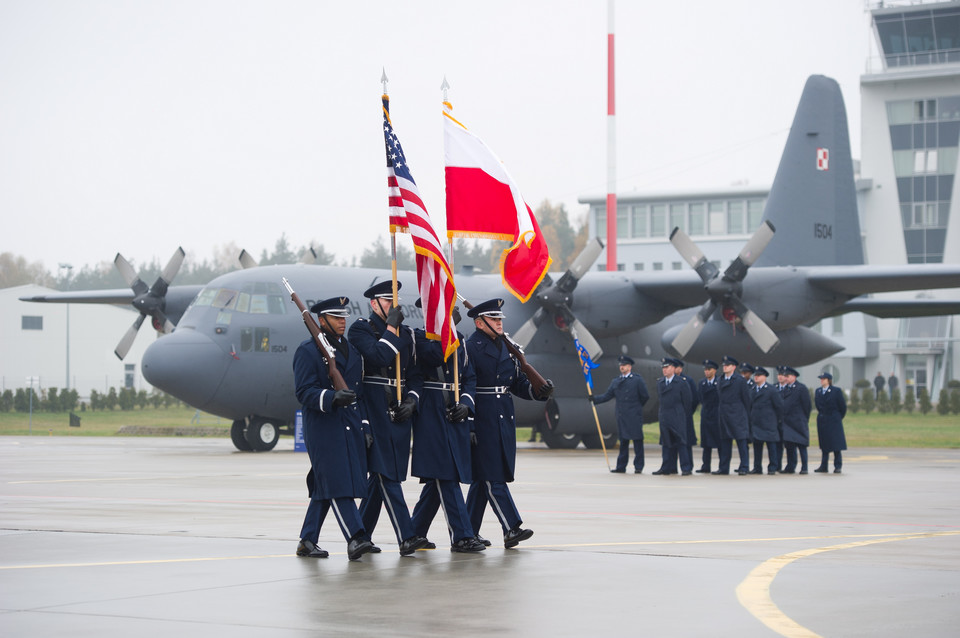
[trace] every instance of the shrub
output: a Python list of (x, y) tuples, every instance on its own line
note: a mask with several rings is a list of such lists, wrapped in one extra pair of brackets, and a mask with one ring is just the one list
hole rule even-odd
[(871, 386), (871, 382), (866, 379), (860, 379), (854, 385), (858, 388), (863, 389), (870, 388)]
[(914, 387), (912, 385), (907, 387), (907, 389), (904, 400), (903, 405), (904, 410), (908, 413), (912, 413), (916, 407), (916, 400)]
[(878, 406), (878, 411), (882, 414), (886, 414), (891, 411), (890, 400), (886, 391), (887, 390), (880, 390), (877, 404)]
[(865, 414), (869, 414), (873, 412), (876, 407), (876, 401), (874, 397), (874, 392), (869, 388), (863, 390), (862, 405)]
[(903, 408), (902, 399), (899, 388), (896, 388), (891, 391), (890, 402), (891, 409), (894, 414), (898, 414)]
[(950, 398), (948, 388), (942, 388), (939, 394), (938, 401), (936, 408), (939, 415), (948, 415), (950, 411)]
[(848, 402), (848, 410), (854, 414), (858, 412), (861, 408), (860, 394), (857, 388), (855, 387), (850, 389), (850, 398)]
[(922, 387), (919, 392), (918, 400), (920, 412), (925, 415), (929, 413), (932, 408), (932, 404), (930, 398), (929, 393), (926, 387)]

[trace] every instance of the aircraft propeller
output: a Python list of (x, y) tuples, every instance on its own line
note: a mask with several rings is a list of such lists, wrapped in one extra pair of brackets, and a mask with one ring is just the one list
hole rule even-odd
[(552, 315), (556, 327), (562, 331), (570, 332), (572, 327), (594, 362), (602, 356), (603, 351), (596, 339), (571, 311), (572, 293), (582, 277), (598, 258), (604, 246), (599, 237), (586, 245), (570, 267), (555, 284), (548, 274), (534, 296), (540, 305), (532, 317), (514, 333), (513, 338), (524, 349), (533, 338), (538, 328), (548, 316)]
[(721, 276), (717, 267), (706, 259), (703, 253), (687, 234), (678, 227), (674, 228), (670, 236), (671, 243), (682, 256), (700, 276), (709, 299), (674, 338), (671, 345), (681, 356), (685, 356), (698, 338), (706, 323), (719, 307), (724, 320), (734, 325), (739, 321), (750, 336), (763, 352), (767, 353), (779, 344), (779, 339), (774, 331), (742, 302), (742, 282), (749, 268), (757, 259), (772, 239), (775, 232), (774, 225), (765, 220), (743, 248), (736, 259)]
[(145, 318), (150, 315), (154, 329), (167, 333), (172, 332), (175, 326), (164, 314), (165, 296), (170, 284), (182, 265), (185, 255), (182, 248), (178, 247), (159, 277), (150, 288), (140, 278), (128, 261), (118, 252), (115, 258), (114, 263), (121, 275), (136, 295), (131, 304), (141, 313), (118, 344), (114, 354), (122, 361), (128, 352)]

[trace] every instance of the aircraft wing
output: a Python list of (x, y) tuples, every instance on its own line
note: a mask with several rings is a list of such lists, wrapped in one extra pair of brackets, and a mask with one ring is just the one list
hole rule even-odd
[(135, 295), (129, 287), (124, 289), (92, 290), (80, 291), (54, 292), (30, 296), (20, 297), (21, 301), (48, 303), (82, 303), (128, 305), (132, 302)]
[(703, 283), (697, 273), (688, 269), (680, 271), (661, 271), (649, 273), (632, 273), (632, 280), (636, 291), (652, 299), (663, 302), (667, 306), (676, 309), (699, 305), (708, 299)]
[(917, 264), (905, 265), (810, 266), (802, 268), (810, 284), (818, 288), (852, 296), (857, 296), (870, 293), (947, 288), (960, 288), (960, 265), (952, 264)]
[(960, 300), (941, 300), (925, 299), (903, 300), (881, 300), (869, 298), (853, 299), (825, 316), (835, 316), (852, 312), (860, 312), (880, 318), (896, 318), (950, 315), (960, 314)]

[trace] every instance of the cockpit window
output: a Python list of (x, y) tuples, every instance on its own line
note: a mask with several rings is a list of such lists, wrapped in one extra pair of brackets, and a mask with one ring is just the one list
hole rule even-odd
[(211, 306), (218, 309), (251, 314), (287, 314), (288, 310), (286, 298), (279, 284), (275, 284), (271, 282), (252, 282), (247, 284), (240, 290), (225, 288), (207, 288), (201, 291), (190, 307)]
[(212, 303), (213, 307), (217, 308), (221, 308), (229, 310), (234, 308), (236, 304), (238, 293), (237, 291), (228, 289), (220, 289)]

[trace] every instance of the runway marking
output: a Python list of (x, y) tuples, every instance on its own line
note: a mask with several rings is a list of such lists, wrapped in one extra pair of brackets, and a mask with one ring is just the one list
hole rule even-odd
[(801, 625), (782, 612), (772, 600), (770, 593), (770, 587), (775, 577), (785, 566), (799, 559), (830, 551), (855, 548), (880, 543), (956, 535), (960, 533), (955, 531), (914, 534), (901, 534), (825, 547), (807, 549), (771, 558), (753, 569), (736, 589), (738, 601), (755, 617), (766, 626), (779, 634), (788, 638), (819, 638), (819, 634)]
[(277, 555), (260, 555), (217, 557), (184, 558), (176, 559), (164, 559), (133, 561), (121, 561), (76, 563), (20, 565), (0, 566), (0, 570), (59, 568), (117, 566), (163, 564), (236, 560), (264, 559), (269, 558), (288, 558), (295, 555), (289, 553)]
[[(167, 481), (172, 480), (181, 481), (185, 479), (210, 479), (237, 476), (237, 474), (214, 474), (212, 475), (168, 475), (148, 477), (139, 476), (84, 478), (56, 479), (34, 480), (8, 481), (8, 485), (39, 484), (79, 483), (125, 481)], [(303, 476), (304, 472), (289, 472), (287, 473), (259, 473), (253, 475), (259, 477), (298, 477)]]

